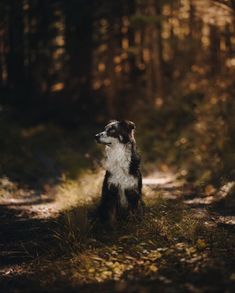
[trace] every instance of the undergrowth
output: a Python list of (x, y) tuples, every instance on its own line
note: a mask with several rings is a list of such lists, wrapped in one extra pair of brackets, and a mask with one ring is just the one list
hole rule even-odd
[(224, 261), (225, 251), (233, 251), (233, 238), (227, 231), (209, 222), (209, 224), (192, 209), (179, 202), (174, 202), (158, 197), (149, 199), (144, 198), (147, 206), (145, 215), (141, 221), (132, 220), (119, 222), (116, 228), (112, 230), (105, 229), (96, 218), (94, 212), (97, 207), (97, 200), (86, 205), (79, 205), (63, 213), (57, 220), (57, 227), (54, 233), (56, 245), (53, 249), (59, 250), (59, 257), (54, 259), (53, 268), (47, 264), (47, 270), (52, 270), (56, 277), (75, 286), (90, 283), (102, 283), (106, 281), (123, 281), (126, 285), (132, 280), (153, 280), (162, 276), (171, 282), (175, 279), (176, 284), (183, 275), (186, 279), (189, 273), (204, 272)]

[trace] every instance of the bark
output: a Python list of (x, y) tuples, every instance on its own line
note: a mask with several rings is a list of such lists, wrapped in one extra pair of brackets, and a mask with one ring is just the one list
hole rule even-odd
[[(21, 0), (17, 1), (11, 1), (9, 5), (9, 36), (8, 41), (9, 47), (8, 58), (8, 83), (11, 89), (18, 95), (22, 94), (23, 89), (24, 89), (23, 85), (24, 81), (24, 51), (23, 28), (23, 4)], [(19, 101), (19, 98), (16, 99)]]
[[(90, 1), (88, 7), (86, 1), (81, 1), (81, 3), (71, 4), (69, 2), (65, 4), (65, 13), (66, 43), (66, 50), (69, 57), (69, 67), (70, 75), (79, 81), (74, 83), (72, 80), (71, 87), (73, 88), (75, 84), (80, 86), (75, 90), (80, 92), (80, 95), (86, 97), (90, 95), (91, 87), (92, 61), (92, 47), (93, 18), (93, 7), (94, 1)], [(76, 9), (81, 13), (77, 16)], [(70, 81), (68, 81), (68, 85), (70, 86)]]
[(210, 28), (210, 49), (211, 61), (210, 59), (211, 65), (211, 74), (213, 74), (217, 73), (220, 69), (220, 38), (218, 30), (215, 25), (211, 25)]
[(114, 62), (113, 62), (115, 50), (116, 46), (115, 47), (114, 31), (112, 26), (110, 25), (109, 31), (108, 34), (108, 45), (107, 60), (106, 64), (107, 72), (107, 79), (110, 83), (106, 85), (106, 104), (109, 118), (112, 119), (118, 118), (114, 115), (116, 115), (116, 90), (117, 92), (116, 85), (116, 78), (114, 70)]
[(146, 88), (148, 99), (154, 104), (156, 101), (156, 99), (162, 99), (164, 95), (163, 80), (163, 71), (162, 64), (163, 66), (162, 49), (161, 26), (161, 22), (158, 18), (161, 14), (161, 9), (158, 3), (157, 6), (154, 0), (148, 0), (147, 5), (147, 10), (146, 8), (147, 15), (151, 17), (152, 19), (156, 18), (156, 22), (152, 22), (147, 25), (145, 32), (145, 38), (144, 45), (145, 49), (146, 75)]

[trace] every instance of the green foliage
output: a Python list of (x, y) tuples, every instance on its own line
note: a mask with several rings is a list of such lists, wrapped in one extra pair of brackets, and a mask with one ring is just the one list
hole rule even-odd
[[(175, 275), (171, 285), (175, 286), (184, 279), (194, 275), (195, 269), (202, 274), (201, 267), (209, 271), (211, 266), (217, 264), (220, 270), (223, 266), (223, 251), (231, 249), (233, 243), (231, 235), (224, 229), (216, 226), (214, 222), (199, 216), (195, 210), (187, 207), (180, 202), (164, 199), (164, 190), (161, 190), (163, 197), (159, 197), (155, 192), (153, 197), (146, 197), (147, 208), (146, 215), (141, 222), (131, 219), (124, 219), (112, 230), (106, 229), (88, 215), (94, 209), (94, 205), (86, 206), (80, 205), (72, 210), (65, 211), (57, 221), (58, 229), (54, 230), (56, 241), (56, 250), (59, 246), (60, 258), (64, 257), (63, 261), (57, 262), (58, 267), (53, 266), (52, 272), (60, 275), (60, 271), (64, 271), (63, 278), (70, 283), (72, 279), (74, 284), (87, 283), (111, 281), (125, 282), (129, 284), (134, 279), (138, 282), (145, 280), (156, 280), (159, 276)], [(207, 278), (203, 280), (209, 282)]]
[[(17, 2), (3, 0), (1, 4), (3, 47), (9, 48), (9, 54), (5, 49), (1, 53), (0, 103), (14, 106), (12, 113), (28, 123), (27, 127), (20, 126), (10, 115), (5, 119), (2, 112), (0, 129), (4, 140), (0, 147), (1, 173), (25, 181), (37, 181), (38, 178), (57, 177), (64, 173), (74, 179), (81, 169), (85, 168), (93, 145), (91, 137), (98, 126), (103, 125), (111, 118), (131, 118), (137, 123), (137, 138), (144, 160), (144, 168), (146, 172), (161, 164), (166, 164), (172, 166), (197, 185), (203, 185), (209, 182), (217, 186), (234, 178), (235, 153), (234, 80), (233, 15), (227, 11), (223, 19), (224, 6), (216, 7), (212, 1), (212, 13), (207, 13), (208, 1), (205, 1), (205, 8), (199, 9), (196, 2), (162, 0), (158, 1), (139, 0), (135, 1), (88, 1), (65, 1), (57, 0), (46, 4), (41, 1), (32, 0), (22, 5)], [(9, 11), (15, 11), (10, 22), (6, 21)], [(75, 130), (68, 131), (72, 127), (79, 127), (79, 136)], [(85, 141), (89, 151), (86, 155)], [(32, 19), (32, 27), (27, 27)], [(66, 125), (65, 129), (57, 125)], [(215, 24), (207, 27), (208, 23)]]
[(132, 16), (131, 15), (130, 22), (134, 29), (135, 28), (142, 28), (148, 25), (153, 24), (157, 24), (162, 22), (163, 18), (162, 16), (149, 16), (141, 14), (136, 14)]
[(89, 151), (93, 151), (86, 148), (87, 144), (91, 139), (90, 134), (83, 130), (71, 130), (51, 124), (41, 124), (29, 127), (23, 126), (9, 118), (9, 113), (4, 109), (0, 118), (0, 129), (5, 138), (0, 145), (0, 173), (15, 180), (28, 185), (38, 184), (40, 185), (49, 182), (57, 181), (60, 177), (63, 174), (71, 178), (76, 178), (81, 171), (88, 166), (93, 166), (90, 160)]
[[(143, 106), (144, 116), (139, 113), (139, 127), (137, 130), (137, 139), (140, 145), (144, 160), (147, 164), (146, 169), (154, 164), (159, 166), (164, 163), (178, 168), (179, 174), (186, 176), (188, 180), (193, 181), (196, 185), (201, 186), (205, 185), (209, 182), (216, 186), (222, 185), (226, 182), (234, 179), (234, 168), (235, 164), (234, 147), (234, 116), (235, 105), (232, 96), (232, 89), (229, 81), (225, 91), (220, 85), (227, 82), (225, 76), (221, 82), (216, 79), (213, 81), (206, 81), (206, 86), (201, 86), (200, 76), (187, 74), (182, 81), (178, 81), (175, 87), (175, 93), (165, 98), (162, 108), (153, 109)], [(196, 89), (190, 91), (187, 87), (184, 87), (184, 83), (188, 84), (192, 83), (196, 85)], [(224, 101), (220, 100), (224, 95), (229, 97)]]

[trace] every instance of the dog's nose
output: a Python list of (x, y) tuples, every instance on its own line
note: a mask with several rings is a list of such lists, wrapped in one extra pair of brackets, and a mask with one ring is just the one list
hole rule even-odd
[(95, 140), (98, 141), (99, 141), (100, 134), (96, 134), (95, 136)]

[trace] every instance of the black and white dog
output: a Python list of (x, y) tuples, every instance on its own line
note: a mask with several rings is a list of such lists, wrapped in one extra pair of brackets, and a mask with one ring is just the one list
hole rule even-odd
[(107, 222), (112, 225), (116, 220), (120, 216), (120, 212), (123, 208), (135, 214), (143, 213), (143, 202), (141, 197), (142, 181), (141, 173), (139, 168), (140, 164), (140, 158), (136, 149), (136, 144), (134, 136), (135, 124), (130, 121), (115, 121), (110, 122), (101, 133), (95, 135), (95, 138), (98, 143), (106, 145), (106, 159), (104, 165), (106, 172), (103, 184), (101, 202), (99, 212), (100, 218), (102, 222)]

